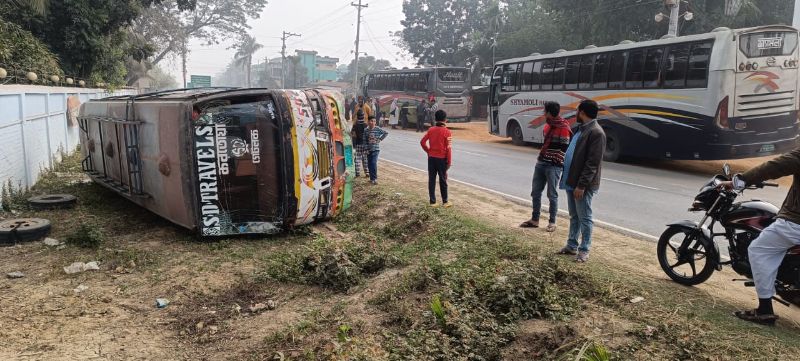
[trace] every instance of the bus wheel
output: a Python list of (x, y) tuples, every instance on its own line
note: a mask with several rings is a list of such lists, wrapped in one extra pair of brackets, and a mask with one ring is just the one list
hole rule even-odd
[(606, 128), (604, 130), (606, 134), (606, 142), (604, 154), (603, 159), (609, 162), (617, 162), (620, 158), (621, 153), (622, 149), (622, 145), (621, 140), (619, 136), (614, 130)]
[(508, 130), (513, 144), (517, 146), (521, 146), (526, 145), (523, 136), (522, 130), (517, 122), (512, 122), (509, 126)]

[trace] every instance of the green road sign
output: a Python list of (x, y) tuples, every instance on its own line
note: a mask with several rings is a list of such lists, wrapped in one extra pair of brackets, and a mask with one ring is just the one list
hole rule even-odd
[(191, 75), (191, 84), (195, 87), (199, 88), (202, 87), (210, 87), (211, 85), (211, 76), (199, 75)]
[(186, 88), (194, 88), (194, 84), (192, 82), (188, 82), (190, 83), (187, 83)]

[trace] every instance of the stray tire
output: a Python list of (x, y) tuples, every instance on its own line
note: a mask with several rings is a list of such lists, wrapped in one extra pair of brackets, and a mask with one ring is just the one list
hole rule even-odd
[(510, 136), (512, 140), (512, 144), (519, 146), (524, 146), (525, 142), (523, 136), (522, 130), (517, 122), (514, 122), (509, 125), (509, 130)]
[(606, 142), (603, 159), (609, 162), (616, 162), (620, 160), (620, 156), (622, 151), (622, 143), (620, 138), (616, 131), (606, 128), (604, 130), (606, 134)]
[(28, 199), (29, 204), (32, 208), (37, 210), (50, 209), (65, 209), (74, 207), (77, 201), (75, 196), (67, 194), (51, 194), (33, 197)]
[(51, 224), (49, 220), (37, 218), (21, 218), (19, 219), (13, 219), (0, 222), (0, 245), (13, 245), (20, 242), (25, 242), (38, 240), (47, 236), (51, 229)]

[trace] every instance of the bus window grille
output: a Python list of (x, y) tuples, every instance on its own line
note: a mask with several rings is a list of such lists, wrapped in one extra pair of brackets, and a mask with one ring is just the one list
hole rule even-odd
[(122, 123), (126, 154), (129, 194), (133, 196), (139, 196), (144, 195), (141, 162), (139, 146), (139, 123), (135, 121), (134, 104), (134, 99), (129, 99), (126, 105), (126, 122)]
[[(98, 174), (94, 168), (92, 152), (88, 150), (86, 158), (85, 156), (81, 162), (82, 171), (88, 174), (93, 175)], [(84, 133), (85, 137), (84, 137), (88, 142), (89, 138), (89, 123), (88, 119), (84, 118), (79, 118), (78, 120), (80, 131)]]

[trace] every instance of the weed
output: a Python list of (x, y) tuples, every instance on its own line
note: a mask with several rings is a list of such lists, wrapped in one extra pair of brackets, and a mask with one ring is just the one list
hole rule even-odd
[(103, 242), (104, 235), (101, 229), (96, 225), (89, 223), (81, 223), (76, 230), (67, 236), (65, 240), (67, 244), (73, 245), (82, 248), (98, 249)]
[(440, 326), (440, 327), (445, 328), (446, 324), (445, 313), (445, 309), (440, 297), (438, 294), (435, 294), (430, 304), (431, 310)]

